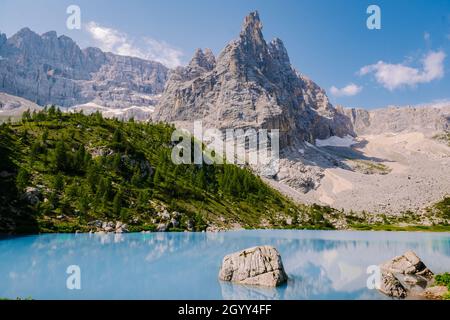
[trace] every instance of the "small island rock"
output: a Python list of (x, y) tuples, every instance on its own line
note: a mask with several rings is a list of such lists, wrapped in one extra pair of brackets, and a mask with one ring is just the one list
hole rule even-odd
[(275, 287), (286, 282), (288, 278), (283, 267), (281, 257), (276, 248), (269, 246), (259, 246), (257, 247), (250, 248), (234, 253), (230, 254), (224, 257), (219, 274), (219, 279), (223, 281), (228, 281), (248, 285), (257, 285), (269, 287)]

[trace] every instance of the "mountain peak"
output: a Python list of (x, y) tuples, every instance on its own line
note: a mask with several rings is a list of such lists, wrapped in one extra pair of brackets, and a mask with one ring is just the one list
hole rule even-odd
[(263, 26), (259, 16), (258, 11), (254, 11), (245, 17), (244, 21), (240, 35), (241, 39), (245, 40), (249, 40), (253, 42), (258, 42), (260, 43), (264, 41), (262, 33), (262, 30)]
[(43, 34), (42, 35), (41, 37), (46, 38), (57, 38), (57, 34), (56, 31), (49, 31)]
[(273, 59), (277, 60), (280, 66), (284, 68), (291, 68), (291, 66), (289, 56), (287, 51), (282, 40), (278, 38), (275, 38), (270, 42), (269, 47), (269, 51)]
[(193, 57), (188, 65), (192, 68), (199, 67), (207, 70), (211, 70), (214, 68), (215, 64), (215, 58), (210, 49), (205, 49), (205, 51), (201, 50), (203, 49), (198, 48), (195, 52)]
[(21, 29), (12, 37), (21, 37), (21, 38), (29, 36), (39, 37), (40, 36), (29, 28), (27, 27), (25, 27)]
[[(333, 109), (323, 92), (316, 88), (313, 83), (305, 83), (291, 66), (287, 51), (281, 39), (276, 39), (267, 44), (263, 37), (262, 26), (258, 12), (254, 11), (245, 17), (240, 37), (230, 42), (218, 56), (214, 69), (205, 68), (205, 52), (198, 49), (190, 64), (171, 77), (153, 115), (154, 121), (189, 121), (201, 118), (206, 125), (221, 129), (232, 127), (238, 128), (249, 127), (280, 130), (280, 147), (295, 146), (297, 142), (307, 141), (313, 143), (315, 138), (324, 139), (335, 133), (341, 136), (351, 133), (346, 126), (341, 125), (334, 116)], [(203, 72), (209, 69), (213, 72)], [(322, 110), (330, 111), (325, 114)]]

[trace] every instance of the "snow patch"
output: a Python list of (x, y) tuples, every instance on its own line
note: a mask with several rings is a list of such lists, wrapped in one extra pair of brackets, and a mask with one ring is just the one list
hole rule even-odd
[(323, 140), (319, 139), (316, 139), (316, 146), (321, 147), (329, 146), (338, 147), (350, 147), (358, 142), (350, 135), (347, 135), (343, 137), (342, 138), (337, 136), (332, 136), (328, 138)]

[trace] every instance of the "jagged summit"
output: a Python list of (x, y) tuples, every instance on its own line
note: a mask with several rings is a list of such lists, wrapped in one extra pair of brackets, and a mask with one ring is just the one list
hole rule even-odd
[(262, 31), (263, 26), (260, 20), (258, 12), (254, 11), (249, 14), (249, 15), (245, 17), (244, 21), (240, 35), (241, 40), (251, 42), (258, 45), (264, 45), (265, 43)]
[(336, 111), (328, 101), (324, 92), (314, 83), (301, 77), (291, 65), (287, 51), (281, 39), (275, 39), (268, 44), (264, 39), (259, 13), (254, 11), (245, 18), (239, 37), (227, 45), (217, 57), (215, 64), (207, 63), (203, 51), (197, 50), (190, 64), (184, 68), (179, 68), (172, 73), (154, 115), (154, 120), (172, 122), (202, 120), (205, 124), (215, 128), (263, 128), (280, 130), (281, 147), (291, 146), (303, 140), (314, 142), (314, 138), (326, 138), (332, 135), (343, 135), (353, 133), (344, 116), (337, 115)]
[(198, 67), (207, 70), (211, 70), (215, 67), (215, 63), (216, 63), (214, 55), (210, 49), (206, 48), (204, 52), (201, 48), (197, 49), (194, 55), (189, 64), (192, 68)]

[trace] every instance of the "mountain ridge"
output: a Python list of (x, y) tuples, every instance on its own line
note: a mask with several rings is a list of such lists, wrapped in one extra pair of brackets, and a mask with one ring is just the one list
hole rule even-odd
[(82, 50), (72, 39), (64, 35), (57, 36), (56, 31), (50, 31), (39, 35), (28, 28), (24, 28), (9, 38), (2, 34), (0, 40), (0, 91), (25, 98), (40, 105), (54, 104), (64, 107), (70, 107), (90, 102), (94, 102), (106, 107), (115, 108), (137, 106), (152, 106), (156, 104), (155, 96), (162, 92), (169, 69), (160, 63), (133, 57), (122, 56), (102, 51), (97, 48), (89, 47)]

